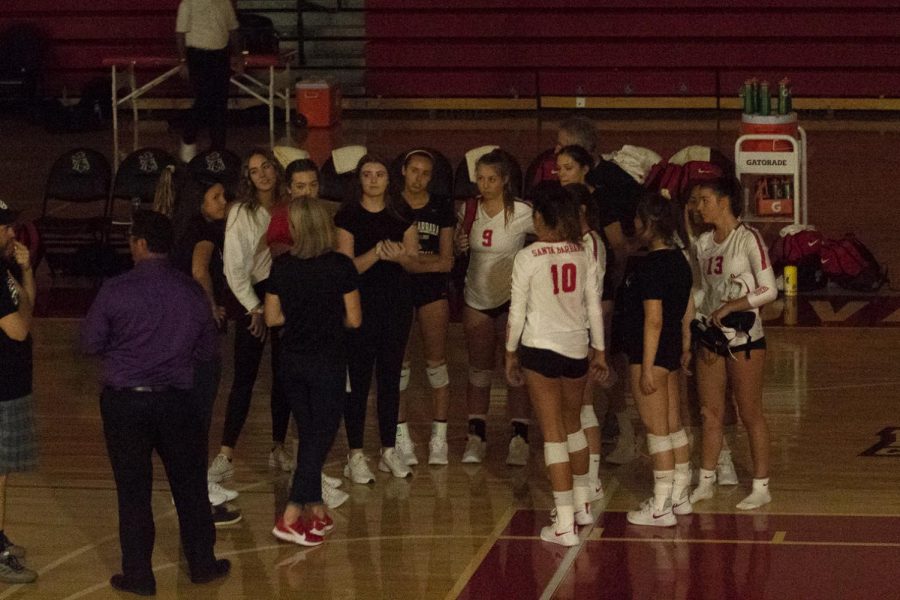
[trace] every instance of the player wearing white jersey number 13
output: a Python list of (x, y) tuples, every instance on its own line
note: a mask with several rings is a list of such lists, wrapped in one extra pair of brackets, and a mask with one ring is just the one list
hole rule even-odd
[(755, 509), (771, 501), (769, 489), (769, 431), (762, 409), (762, 381), (766, 350), (758, 308), (776, 298), (774, 274), (765, 248), (757, 231), (739, 221), (743, 198), (740, 185), (733, 177), (703, 183), (699, 188), (699, 210), (705, 223), (713, 226), (712, 230), (701, 235), (696, 242), (695, 253), (703, 294), (698, 303), (698, 311), (706, 316), (711, 324), (722, 327), (727, 336), (734, 332), (724, 327), (723, 320), (733, 313), (750, 311), (756, 318), (748, 334), (735, 333), (729, 348), (719, 353), (701, 347), (696, 363), (698, 389), (704, 417), (702, 464), (699, 484), (689, 498), (693, 503), (713, 496), (717, 461), (721, 446), (726, 383), (731, 380), (741, 420), (747, 428), (753, 462), (753, 492), (736, 506), (741, 510)]

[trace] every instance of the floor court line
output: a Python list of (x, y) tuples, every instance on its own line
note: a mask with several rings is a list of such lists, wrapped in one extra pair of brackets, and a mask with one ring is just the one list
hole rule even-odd
[[(540, 600), (550, 600), (564, 580), (585, 544), (597, 523), (596, 519), (584, 532), (580, 534), (581, 543), (569, 549), (540, 596)], [(598, 503), (598, 508), (596, 515), (602, 514), (612, 498), (618, 490), (619, 484), (618, 479), (613, 479), (605, 490), (604, 497), (602, 501)]]
[(511, 520), (517, 509), (514, 505), (510, 505), (504, 513), (494, 529), (489, 535), (482, 545), (459, 576), (456, 582), (444, 598), (447, 600), (455, 600), (465, 588), (469, 581), (475, 573), (487, 555)]

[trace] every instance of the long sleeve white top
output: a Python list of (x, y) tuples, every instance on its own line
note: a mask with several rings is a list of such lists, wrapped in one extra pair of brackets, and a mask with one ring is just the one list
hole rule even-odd
[(271, 270), (272, 258), (265, 236), (271, 217), (270, 212), (261, 206), (252, 211), (245, 203), (234, 205), (227, 217), (223, 255), (224, 273), (228, 284), (237, 299), (248, 312), (260, 306), (263, 299), (259, 298), (252, 287), (258, 283), (267, 279)]

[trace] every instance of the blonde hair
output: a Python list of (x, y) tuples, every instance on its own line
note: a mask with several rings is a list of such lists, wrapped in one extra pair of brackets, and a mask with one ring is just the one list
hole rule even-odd
[(173, 216), (176, 196), (174, 179), (175, 165), (169, 165), (164, 168), (159, 177), (155, 190), (152, 208), (155, 211), (171, 218)]
[(318, 199), (313, 198), (292, 201), (289, 206), (289, 224), (293, 245), (290, 251), (292, 255), (302, 259), (314, 258), (334, 249), (335, 235), (334, 226), (330, 215), (323, 205)]

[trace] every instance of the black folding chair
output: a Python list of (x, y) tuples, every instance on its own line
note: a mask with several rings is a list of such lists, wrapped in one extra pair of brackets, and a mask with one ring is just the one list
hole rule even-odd
[[(457, 167), (455, 173), (453, 191), (453, 197), (457, 199), (464, 199), (478, 196), (479, 192), (476, 184), (470, 176), (467, 159), (464, 157)], [(511, 172), (510, 174), (511, 186), (514, 194), (518, 197), (522, 194), (522, 187), (523, 177), (521, 168), (516, 158), (508, 152), (498, 149), (505, 155), (510, 165)]]
[(402, 191), (403, 183), (402, 167), (406, 156), (410, 151), (418, 149), (427, 151), (434, 158), (432, 176), (428, 186), (428, 192), (434, 197), (450, 198), (452, 194), (454, 174), (452, 165), (443, 153), (432, 148), (420, 146), (408, 150), (397, 156), (391, 163), (389, 173), (392, 188), (397, 192)]

